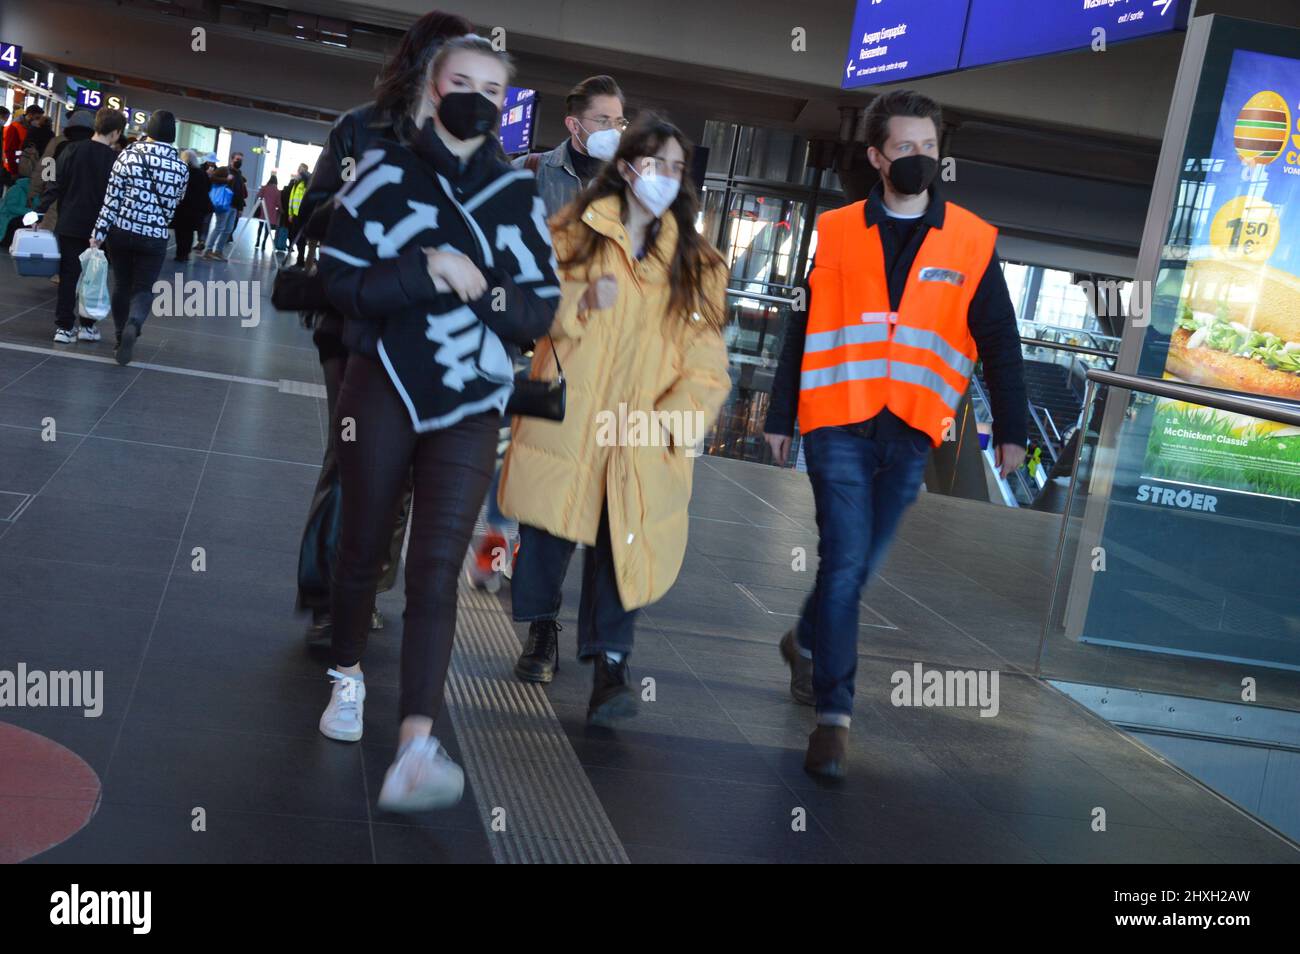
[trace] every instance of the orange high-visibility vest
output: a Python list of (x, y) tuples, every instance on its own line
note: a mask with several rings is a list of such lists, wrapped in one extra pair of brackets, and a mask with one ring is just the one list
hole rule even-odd
[(815, 265), (810, 277), (811, 301), (801, 373), (798, 416), (802, 434), (821, 427), (856, 423), (875, 417), (885, 407), (939, 446), (966, 389), (978, 355), (967, 321), (969, 305), (994, 253), (997, 229), (951, 201), (946, 203), (943, 228), (929, 228), (913, 263), (897, 313), (892, 311), (878, 226), (867, 228), (863, 201), (820, 215)]

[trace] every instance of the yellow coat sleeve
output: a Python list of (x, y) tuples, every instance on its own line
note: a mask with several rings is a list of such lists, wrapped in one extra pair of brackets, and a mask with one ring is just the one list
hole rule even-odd
[[(686, 330), (682, 360), (677, 380), (660, 398), (655, 410), (699, 415), (697, 434), (705, 434), (712, 428), (731, 388), (726, 349), (722, 333), (708, 325), (703, 318), (691, 316), (690, 327)], [(725, 299), (727, 275), (725, 268), (716, 268), (710, 272), (705, 285), (707, 298), (712, 301), (720, 312), (725, 313)]]
[[(561, 267), (557, 273), (561, 281), (561, 296), (551, 330), (552, 337), (556, 339), (566, 338), (575, 339), (582, 337), (585, 330), (585, 316), (579, 312), (580, 303), (588, 288), (585, 269), (568, 269)], [(554, 230), (552, 236), (557, 260), (561, 261), (570, 253), (576, 230), (584, 227), (578, 222), (573, 222), (566, 228)]]

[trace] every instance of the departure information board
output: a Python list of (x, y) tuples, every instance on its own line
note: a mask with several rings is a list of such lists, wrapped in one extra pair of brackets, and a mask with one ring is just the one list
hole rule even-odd
[(1189, 0), (970, 0), (970, 8), (959, 67), (966, 68), (1043, 55), (1091, 48), (1100, 30), (1104, 30), (1105, 42), (1110, 44), (1185, 28)]
[(532, 89), (509, 87), (505, 101), (503, 105), (499, 136), (503, 150), (508, 155), (515, 155), (528, 152), (531, 146), (533, 129), (535, 121), (536, 91)]
[(1107, 45), (1185, 28), (1191, 0), (859, 0), (842, 81), (842, 88), (867, 86), (1045, 55), (1092, 48), (1103, 35)]
[(859, 0), (841, 88), (850, 88), (894, 82), (901, 79), (957, 70), (970, 0)]

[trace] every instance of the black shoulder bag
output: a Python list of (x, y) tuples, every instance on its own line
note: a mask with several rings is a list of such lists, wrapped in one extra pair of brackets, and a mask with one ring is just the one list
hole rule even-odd
[(553, 380), (535, 380), (528, 377), (529, 372), (525, 371), (516, 376), (514, 388), (505, 410), (505, 415), (534, 417), (560, 422), (565, 418), (566, 403), (566, 382), (553, 340), (548, 333), (547, 337), (551, 342), (551, 353), (556, 363), (557, 377)]

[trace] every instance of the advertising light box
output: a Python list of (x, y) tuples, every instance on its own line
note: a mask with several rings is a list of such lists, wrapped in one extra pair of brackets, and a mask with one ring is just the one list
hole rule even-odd
[(958, 66), (968, 8), (972, 0), (880, 0), (859, 0), (846, 64), (842, 78), (842, 89), (895, 82), (902, 79), (955, 70)]
[[(1163, 369), (1165, 377), (1261, 397), (1300, 401), (1300, 123), (1300, 60), (1239, 49), (1232, 57), (1209, 154), (1198, 158), (1205, 177), (1199, 194), (1208, 197), (1187, 243), (1187, 260)], [(1293, 428), (1162, 398), (1158, 403), (1145, 469), (1150, 476), (1192, 485), (1300, 500), (1300, 437)]]

